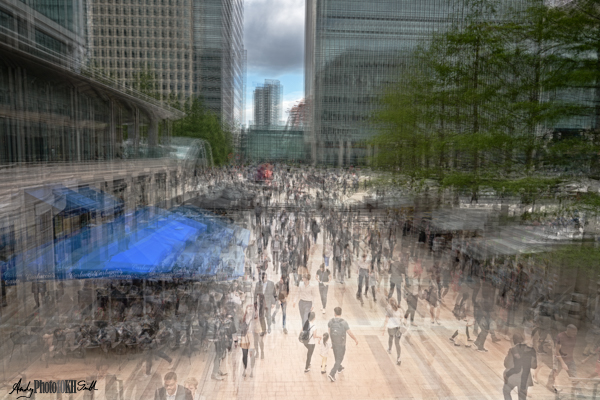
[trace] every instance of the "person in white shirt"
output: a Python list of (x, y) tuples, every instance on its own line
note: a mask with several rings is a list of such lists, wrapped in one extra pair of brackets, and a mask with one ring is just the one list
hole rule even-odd
[(317, 298), (317, 293), (316, 286), (311, 284), (311, 274), (304, 274), (296, 292), (295, 300), (293, 306), (295, 307), (297, 302), (299, 308), (300, 314), (302, 321), (302, 328), (308, 319), (308, 316), (311, 311), (313, 311), (313, 305)]
[(389, 335), (388, 346), (388, 353), (391, 354), (393, 341), (395, 345), (397, 354), (397, 365), (400, 365), (401, 348), (399, 342), (402, 334), (401, 330), (402, 324), (402, 318), (403, 312), (394, 298), (388, 299), (389, 305), (386, 311), (386, 316), (382, 333), (384, 336), (386, 327)]
[(359, 277), (358, 282), (358, 290), (356, 296), (362, 303), (362, 291), (363, 281), (365, 281), (365, 296), (368, 296), (368, 288), (369, 284), (368, 284), (370, 264), (371, 259), (367, 257), (367, 253), (363, 250), (362, 256), (358, 263), (358, 273)]
[(274, 272), (277, 276), (278, 273), (279, 267), (279, 255), (281, 248), (281, 240), (279, 234), (276, 234), (273, 239), (271, 243), (271, 248), (273, 267)]
[(307, 320), (303, 327), (303, 331), (309, 331), (309, 338), (308, 342), (304, 344), (307, 349), (307, 356), (304, 373), (305, 373), (310, 371), (311, 361), (314, 351), (316, 343), (316, 339), (320, 339), (322, 337), (318, 336), (315, 321), (315, 312), (310, 312)]

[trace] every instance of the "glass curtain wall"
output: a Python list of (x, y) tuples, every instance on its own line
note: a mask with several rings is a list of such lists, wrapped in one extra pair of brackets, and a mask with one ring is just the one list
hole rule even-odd
[(207, 108), (219, 115), (224, 126), (234, 131), (238, 131), (243, 119), (244, 78), (245, 66), (245, 52), (243, 48), (243, 0), (194, 0), (194, 71), (195, 77), (194, 94), (199, 95), (202, 99)]
[(447, 0), (387, 0), (372, 2), (353, 0), (328, 0), (320, 1), (308, 0), (306, 10), (305, 57), (305, 88), (311, 124), (306, 133), (306, 141), (310, 144), (312, 160), (318, 163), (341, 165), (361, 164), (370, 153), (365, 142), (373, 133), (365, 122), (377, 105), (377, 98), (381, 90), (386, 84), (399, 80), (398, 72), (409, 60), (411, 53), (419, 42), (435, 31), (446, 28), (450, 24), (452, 12)]

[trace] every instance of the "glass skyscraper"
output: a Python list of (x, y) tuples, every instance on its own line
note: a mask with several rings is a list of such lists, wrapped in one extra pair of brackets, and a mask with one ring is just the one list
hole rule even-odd
[(91, 6), (92, 34), (91, 43), (94, 47), (89, 59), (92, 65), (103, 70), (119, 81), (129, 85), (139, 85), (141, 79), (140, 72), (153, 75), (152, 82), (148, 82), (145, 89), (157, 94), (164, 99), (174, 94), (181, 99), (189, 98), (193, 91), (192, 75), (193, 71), (192, 52), (192, 0), (92, 0)]
[(254, 103), (253, 124), (259, 126), (277, 126), (281, 124), (282, 113), (283, 87), (278, 80), (272, 80), (266, 79), (264, 85), (260, 85), (255, 88), (253, 97)]
[(208, 109), (219, 115), (224, 126), (233, 131), (235, 138), (243, 121), (244, 91), (245, 83), (244, 79), (246, 54), (243, 45), (243, 0), (195, 0), (193, 14), (194, 56), (194, 95), (199, 95)]
[(367, 147), (366, 140), (374, 134), (366, 122), (372, 111), (376, 108), (380, 92), (387, 84), (398, 81), (402, 66), (410, 61), (410, 56), (418, 43), (434, 32), (448, 27), (454, 14), (447, 0), (387, 0), (366, 2), (357, 0), (306, 0), (305, 60), (305, 90), (310, 126), (306, 128), (305, 140), (310, 144), (312, 162), (339, 165), (349, 165), (362, 163), (372, 150)]

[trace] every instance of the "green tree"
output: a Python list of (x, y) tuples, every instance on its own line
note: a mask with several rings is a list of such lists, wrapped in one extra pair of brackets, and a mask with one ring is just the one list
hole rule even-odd
[(209, 142), (211, 146), (213, 158), (215, 165), (222, 165), (228, 163), (228, 154), (233, 151), (231, 133), (227, 130), (223, 128), (219, 119), (215, 114), (206, 109), (200, 100), (196, 98), (190, 98), (187, 102), (182, 105), (178, 101), (171, 105), (179, 108), (186, 113), (185, 117), (179, 120), (173, 122), (173, 136), (187, 137), (203, 139)]
[(557, 172), (556, 161), (568, 159), (576, 148), (590, 150), (584, 141), (564, 143), (552, 141), (552, 128), (556, 123), (586, 113), (583, 103), (570, 101), (563, 95), (582, 76), (590, 76), (582, 72), (575, 72), (579, 66), (589, 65), (582, 60), (590, 55), (573, 48), (575, 20), (570, 9), (546, 6), (542, 0), (525, 0), (518, 9), (500, 8), (495, 0), (465, 0), (458, 3), (464, 6), (465, 16), (457, 20), (447, 32), (435, 35), (416, 52), (413, 67), (403, 72), (402, 80), (382, 97), (382, 109), (374, 118), (382, 133), (373, 141), (381, 150), (374, 161), (377, 166), (401, 172), (409, 177), (409, 181), (434, 179), (443, 187), (453, 188), (456, 192), (468, 190), (475, 199), (481, 187), (491, 187), (504, 194), (520, 194), (526, 204), (541, 196), (549, 196), (558, 183), (571, 177)]

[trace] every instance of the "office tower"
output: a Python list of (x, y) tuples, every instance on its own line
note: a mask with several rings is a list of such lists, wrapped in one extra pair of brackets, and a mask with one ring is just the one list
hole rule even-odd
[(180, 99), (188, 98), (194, 92), (193, 71), (193, 46), (192, 23), (193, 0), (91, 0), (91, 18), (92, 22), (90, 44), (94, 47), (90, 56), (91, 65), (100, 68), (117, 80), (130, 86), (137, 87), (140, 80), (149, 79), (151, 87), (142, 88), (150, 93), (154, 93), (165, 99), (174, 95)]
[(194, 87), (193, 94), (199, 96), (207, 108), (220, 116), (223, 126), (232, 131), (235, 139), (238, 135), (243, 119), (243, 108), (244, 100), (246, 52), (243, 48), (243, 0), (194, 0), (193, 17), (194, 59)]
[(0, 112), (0, 163), (105, 160), (128, 157), (137, 157), (140, 144), (155, 146), (168, 137), (168, 124), (163, 123), (165, 119), (179, 118), (182, 114), (167, 107), (155, 100), (129, 89), (91, 68), (85, 61), (85, 55), (88, 30), (85, 15), (85, 1), (31, 2), (31, 6), (23, 2), (0, 1), (0, 102), (3, 106)]
[(259, 85), (255, 88), (253, 97), (254, 115), (254, 125), (267, 127), (280, 125), (282, 114), (283, 87), (278, 80), (272, 80), (266, 79), (264, 85)]
[(411, 52), (419, 42), (438, 30), (447, 28), (451, 21), (451, 11), (448, 0), (393, 0), (371, 1), (347, 0), (306, 0), (305, 56), (305, 93), (310, 125), (306, 130), (306, 140), (311, 148), (312, 162), (340, 165), (350, 165), (362, 162), (372, 151), (364, 142), (375, 133), (367, 124), (367, 119), (377, 107), (378, 95), (383, 87), (398, 80), (398, 71), (408, 62)]

